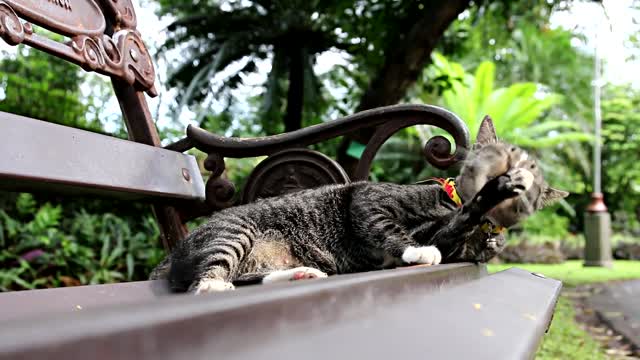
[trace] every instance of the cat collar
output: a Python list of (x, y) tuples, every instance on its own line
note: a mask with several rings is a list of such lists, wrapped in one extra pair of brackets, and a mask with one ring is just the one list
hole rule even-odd
[(488, 221), (484, 223), (483, 223), (481, 227), (482, 231), (488, 234), (496, 235), (500, 234), (505, 231), (505, 227), (498, 225), (494, 225), (492, 222)]
[[(452, 178), (431, 178), (427, 180), (428, 181), (434, 181), (440, 184), (449, 197), (458, 207), (462, 207), (462, 201), (457, 192), (456, 187), (455, 180)], [(498, 225), (494, 225), (492, 222), (488, 221), (483, 223), (481, 229), (484, 233), (496, 235), (505, 231), (505, 227)], [(424, 183), (426, 181), (422, 181), (418, 183)]]
[(455, 180), (452, 178), (431, 178), (431, 180), (438, 182), (442, 187), (449, 197), (458, 207), (462, 207), (462, 201), (457, 192), (456, 187)]

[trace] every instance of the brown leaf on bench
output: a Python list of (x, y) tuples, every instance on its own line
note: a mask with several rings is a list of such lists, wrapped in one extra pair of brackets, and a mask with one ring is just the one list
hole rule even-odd
[(60, 276), (60, 279), (64, 285), (64, 286), (68, 287), (75, 286), (80, 286), (81, 284), (80, 280), (77, 279), (72, 277), (66, 276)]

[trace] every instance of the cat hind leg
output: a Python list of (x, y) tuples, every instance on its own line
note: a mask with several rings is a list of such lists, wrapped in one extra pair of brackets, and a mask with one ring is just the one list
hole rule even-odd
[(262, 280), (262, 284), (293, 281), (310, 279), (321, 278), (325, 278), (329, 276), (327, 274), (317, 269), (310, 267), (298, 267), (290, 269), (282, 270), (277, 270), (270, 273), (266, 274)]
[(213, 293), (234, 290), (235, 288), (233, 284), (229, 282), (223, 280), (212, 278), (201, 278), (198, 282), (194, 282), (189, 290), (191, 292), (197, 295), (207, 293)]

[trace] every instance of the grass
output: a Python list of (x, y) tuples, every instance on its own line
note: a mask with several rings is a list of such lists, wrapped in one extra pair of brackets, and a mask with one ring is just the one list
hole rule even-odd
[[(555, 310), (554, 318), (548, 333), (546, 334), (536, 355), (536, 359), (543, 360), (570, 359), (610, 359), (605, 353), (605, 349), (586, 332), (579, 327), (575, 320), (575, 313), (570, 299), (562, 294)], [(489, 272), (495, 272), (507, 269), (511, 267), (518, 267), (534, 272), (541, 273), (548, 277), (554, 278), (562, 281), (565, 288), (570, 288), (581, 284), (640, 278), (640, 261), (615, 261), (612, 269), (591, 267), (583, 267), (581, 261), (568, 261), (561, 264), (512, 264), (488, 265)]]
[(548, 333), (544, 337), (541, 345), (536, 355), (537, 360), (583, 359), (591, 359), (596, 360), (609, 358), (605, 353), (604, 348), (588, 334), (585, 330), (581, 329), (574, 319), (575, 315), (573, 306), (568, 298), (561, 296), (557, 305), (552, 323)]
[(581, 284), (640, 278), (640, 261), (633, 261), (615, 260), (612, 269), (597, 267), (584, 267), (582, 261), (576, 260), (571, 260), (560, 264), (492, 264), (488, 266), (490, 272), (495, 272), (507, 269), (512, 267), (516, 267), (543, 274), (548, 277), (563, 281), (563, 287), (574, 287)]

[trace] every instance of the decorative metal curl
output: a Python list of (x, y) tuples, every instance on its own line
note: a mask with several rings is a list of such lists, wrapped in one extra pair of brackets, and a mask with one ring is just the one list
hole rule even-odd
[(222, 176), (226, 167), (223, 157), (218, 154), (213, 153), (208, 155), (204, 162), (205, 169), (211, 171), (211, 174), (205, 188), (206, 202), (209, 207), (216, 210), (222, 209), (233, 205), (233, 198), (236, 192), (235, 186), (227, 179)]
[(106, 63), (111, 67), (116, 68), (122, 65), (122, 55), (113, 39), (107, 35), (103, 35), (102, 40), (103, 38), (103, 46)]
[(456, 162), (466, 157), (466, 149), (461, 149), (452, 154), (452, 144), (447, 138), (437, 135), (428, 140), (423, 149), (423, 155), (429, 163), (440, 169), (446, 169)]
[(154, 86), (155, 72), (151, 58), (138, 32), (134, 30), (122, 30), (114, 34), (113, 38), (106, 35), (91, 37), (84, 35), (78, 35), (72, 39), (70, 46), (76, 53), (81, 55), (80, 65), (87, 71), (93, 71), (104, 72), (116, 75), (135, 87), (139, 90), (146, 91), (152, 96), (156, 96), (157, 92)]
[[(158, 93), (154, 86), (155, 71), (151, 57), (139, 33), (135, 29), (136, 18), (131, 0), (100, 0), (103, 6), (115, 17), (119, 26), (113, 27), (118, 31), (111, 37), (103, 32), (106, 26), (102, 10), (94, 0), (73, 4), (82, 5), (75, 14), (64, 9), (63, 16), (57, 13), (58, 17), (49, 17), (42, 7), (30, 2), (11, 2), (0, 0), (0, 37), (10, 45), (25, 44), (80, 65), (85, 71), (92, 71), (122, 79), (140, 91), (144, 91), (154, 98)], [(21, 19), (29, 20), (50, 30), (71, 37), (71, 42), (60, 43), (34, 33), (30, 23), (23, 23)]]
[(100, 38), (94, 39), (85, 35), (79, 35), (72, 40), (71, 45), (74, 51), (82, 55), (84, 62), (81, 64), (82, 68), (88, 71), (94, 71), (105, 66), (106, 62), (103, 49), (104, 47)]
[(232, 206), (234, 203), (233, 199), (236, 192), (235, 186), (228, 179), (221, 177), (211, 177), (207, 182), (205, 190), (206, 198), (206, 202), (209, 207), (214, 210), (218, 210)]
[(17, 45), (23, 42), (25, 38), (25, 28), (15, 12), (8, 4), (3, 1), (0, 1), (0, 37), (10, 45)]
[(113, 38), (122, 57), (123, 66), (122, 64), (123, 77), (129, 84), (136, 85), (142, 90), (148, 90), (152, 96), (158, 95), (154, 86), (155, 72), (151, 57), (139, 33), (134, 30), (122, 30), (114, 34)]
[(126, 29), (135, 29), (137, 25), (136, 15), (131, 0), (100, 0), (103, 6), (111, 17), (115, 30)]

